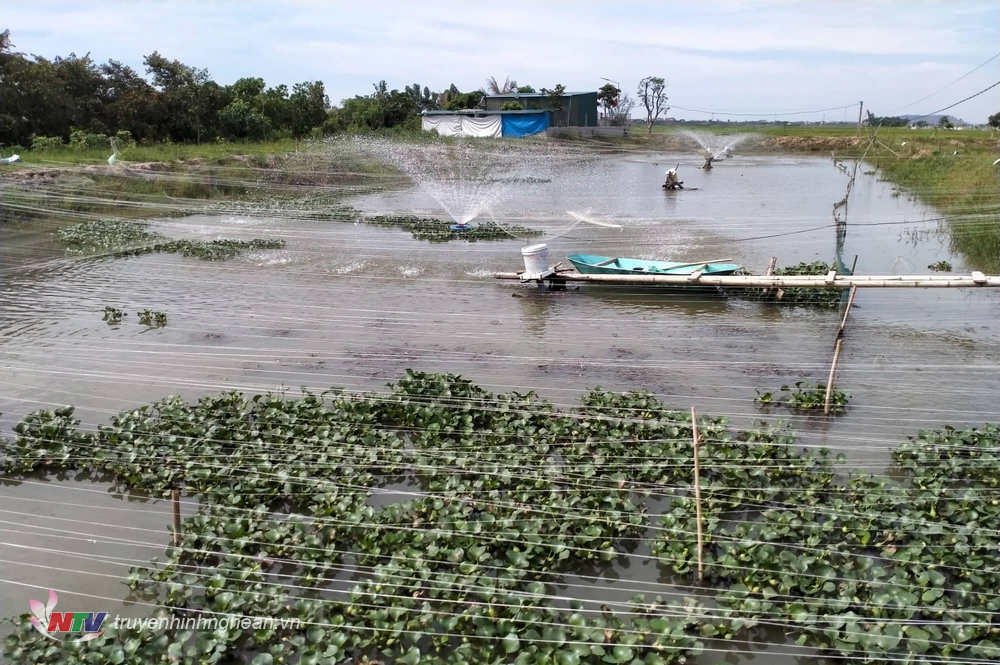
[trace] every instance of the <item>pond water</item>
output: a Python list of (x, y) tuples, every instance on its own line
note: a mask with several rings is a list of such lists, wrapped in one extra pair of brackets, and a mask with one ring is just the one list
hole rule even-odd
[[(429, 245), (404, 232), (361, 224), (225, 215), (153, 219), (153, 229), (174, 237), (284, 238), (285, 249), (253, 252), (220, 264), (165, 253), (109, 260), (67, 260), (50, 238), (54, 223), (0, 225), (0, 425), (4, 432), (31, 410), (73, 403), (88, 430), (120, 411), (175, 392), (190, 397), (221, 390), (380, 389), (409, 369), (457, 372), (494, 391), (534, 389), (558, 405), (573, 406), (592, 387), (651, 390), (668, 404), (747, 423), (764, 414), (753, 402), (755, 388), (771, 390), (800, 379), (825, 382), (841, 313), (703, 295), (673, 296), (638, 287), (590, 287), (552, 293), (492, 279), (493, 271), (521, 269), (519, 247), (539, 239)], [(792, 156), (737, 157), (700, 172), (698, 155), (618, 154), (562, 161), (491, 206), (497, 221), (540, 229), (554, 259), (574, 252), (683, 260), (732, 259), (759, 273), (774, 255), (781, 265), (834, 258), (835, 240), (830, 223), (833, 203), (843, 197), (847, 178), (828, 159)], [(828, 418), (770, 410), (794, 424), (804, 445), (827, 446), (845, 454), (850, 469), (884, 472), (892, 447), (919, 428), (997, 420), (1000, 384), (1000, 294), (993, 290), (861, 289), (849, 319), (837, 384), (854, 396), (845, 415)], [(858, 255), (858, 273), (927, 273), (927, 265), (943, 258), (965, 273), (962, 257), (951, 252), (937, 212), (893, 191), (893, 187), (861, 169), (849, 205), (843, 254), (848, 265)], [(39, 535), (54, 504), (33, 499), (95, 506), (57, 514), (96, 524), (61, 527), (95, 533), (94, 554), (149, 559), (157, 553), (145, 547), (105, 544), (124, 528), (145, 528), (135, 540), (167, 543), (168, 506), (152, 503), (158, 513), (120, 510), (129, 503), (91, 491), (102, 486), (55, 480), (52, 488), (27, 483), (3, 485), (5, 519), (33, 525), (3, 534), (0, 559), (45, 562), (23, 546), (78, 549)], [(123, 598), (122, 580), (57, 570), (37, 572), (4, 563), (5, 578)], [(352, 198), (347, 202), (368, 213), (442, 214), (433, 200), (415, 187)], [(625, 558), (605, 575), (608, 586), (670, 582), (651, 560)], [(0, 585), (3, 615), (20, 613), (34, 590)], [(621, 230), (582, 225), (567, 231), (567, 209), (621, 224)], [(136, 321), (134, 311), (148, 308), (168, 312), (167, 327), (147, 330)], [(660, 187), (665, 169), (678, 163), (688, 191), (664, 192)], [(122, 324), (109, 326), (100, 316), (105, 304), (131, 312)], [(591, 579), (583, 597), (600, 598), (609, 588)], [(727, 662), (778, 662), (775, 654), (753, 657), (743, 654)], [(405, 492), (377, 498), (377, 504), (407, 499)], [(722, 654), (708, 652), (699, 662), (717, 662)], [(118, 575), (128, 566), (101, 564)]]

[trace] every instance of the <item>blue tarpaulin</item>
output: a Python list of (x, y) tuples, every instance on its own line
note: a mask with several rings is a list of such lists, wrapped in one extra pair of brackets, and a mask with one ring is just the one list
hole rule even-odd
[(549, 111), (542, 111), (537, 113), (506, 113), (502, 114), (502, 137), (521, 137), (536, 134), (545, 131), (549, 125)]

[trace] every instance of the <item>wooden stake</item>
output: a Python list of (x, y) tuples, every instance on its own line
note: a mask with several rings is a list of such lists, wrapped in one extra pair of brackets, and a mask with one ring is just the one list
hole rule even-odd
[(180, 545), (181, 537), (181, 525), (180, 502), (180, 489), (173, 489), (171, 492), (172, 496), (173, 516), (173, 543), (176, 548)]
[(836, 339), (835, 351), (828, 378), (826, 389), (824, 408), (824, 414), (829, 416), (830, 408), (830, 404), (833, 386), (835, 372), (842, 346), (843, 339), (842, 335)]
[[(765, 274), (766, 277), (773, 276), (775, 270), (777, 265), (777, 256), (771, 256)], [(764, 299), (769, 300), (775, 292), (775, 290), (770, 288), (766, 288), (764, 292)]]
[(696, 507), (697, 551), (698, 577), (699, 581), (703, 581), (703, 541), (700, 484), (699, 447), (699, 441), (695, 409), (692, 405), (691, 410), (694, 464), (694, 487)]

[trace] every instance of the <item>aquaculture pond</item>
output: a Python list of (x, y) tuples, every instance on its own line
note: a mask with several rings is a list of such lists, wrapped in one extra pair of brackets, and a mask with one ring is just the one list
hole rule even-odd
[[(484, 224), (483, 240), (436, 236), (451, 220), (428, 190), (345, 166), (339, 154), (316, 154), (282, 181), (313, 178), (317, 172), (350, 171), (347, 184), (274, 192), (274, 203), (214, 206), (174, 196), (138, 218), (134, 206), (61, 216), (25, 215), (0, 223), (0, 425), (9, 440), (0, 559), (14, 584), (0, 584), (0, 607), (14, 617), (56, 588), (61, 609), (106, 608), (115, 615), (143, 617), (163, 606), (302, 617), (311, 622), (302, 631), (111, 639), (80, 646), (129, 663), (161, 647), (180, 662), (296, 662), (296, 653), (335, 663), (352, 655), (390, 662), (599, 662), (789, 663), (858, 660), (991, 659), (996, 566), (993, 486), (997, 413), (1000, 296), (989, 290), (862, 290), (850, 314), (835, 386), (845, 397), (834, 414), (801, 407), (827, 379), (841, 308), (608, 287), (549, 292), (491, 279), (493, 271), (521, 269), (520, 247), (546, 241), (554, 261), (574, 252), (683, 260), (731, 259), (760, 274), (775, 255), (781, 268), (837, 260), (831, 209), (844, 195), (845, 177), (828, 158), (739, 155), (701, 173), (697, 154), (625, 154), (555, 145), (532, 153), (502, 187), (471, 225)], [(936, 261), (967, 272), (936, 212), (861, 170), (848, 209), (841, 259), (868, 273), (927, 272)], [(125, 230), (196, 248), (227, 240), (224, 261), (176, 251), (74, 253), (59, 230), (101, 220), (141, 223)], [(705, 579), (697, 581), (692, 523), (690, 406), (701, 415)], [(269, 172), (249, 168), (228, 174), (260, 202), (272, 192)], [(184, 543), (170, 547), (168, 490), (183, 486)], [(24, 631), (13, 643), (28, 663), (47, 638)], [(663, 170), (679, 163), (687, 191), (663, 192)], [(30, 413), (73, 405), (74, 412), (43, 415), (12, 431)], [(618, 229), (577, 222), (568, 212), (622, 226)], [(37, 185), (38, 207), (61, 190)]]

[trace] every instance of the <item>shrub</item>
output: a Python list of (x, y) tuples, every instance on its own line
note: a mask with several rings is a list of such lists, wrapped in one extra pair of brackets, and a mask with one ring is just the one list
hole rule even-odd
[(92, 148), (99, 148), (101, 147), (110, 148), (110, 142), (107, 135), (100, 133), (87, 132), (79, 129), (71, 130), (69, 142), (70, 147), (76, 150), (82, 150)]
[(40, 151), (56, 149), (64, 147), (64, 144), (61, 137), (55, 136), (51, 137), (45, 136), (36, 136), (32, 138), (31, 149), (35, 151)]
[(129, 130), (118, 130), (115, 135), (115, 136), (120, 148), (129, 148), (135, 146), (136, 142), (132, 134)]

